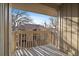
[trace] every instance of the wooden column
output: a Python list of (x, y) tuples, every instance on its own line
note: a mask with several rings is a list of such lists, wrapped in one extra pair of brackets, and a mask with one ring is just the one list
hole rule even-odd
[(0, 55), (9, 55), (9, 4), (7, 4), (1, 3), (0, 6)]

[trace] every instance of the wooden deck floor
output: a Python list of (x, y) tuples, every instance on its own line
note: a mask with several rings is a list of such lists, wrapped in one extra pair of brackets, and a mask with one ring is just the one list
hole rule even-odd
[(25, 48), (17, 50), (16, 49), (15, 56), (63, 56), (67, 55), (61, 52), (57, 49), (51, 45), (45, 45), (43, 46), (33, 47), (29, 49)]

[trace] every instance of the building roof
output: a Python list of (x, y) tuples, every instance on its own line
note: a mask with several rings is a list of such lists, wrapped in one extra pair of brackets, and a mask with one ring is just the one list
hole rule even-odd
[(25, 30), (28, 29), (26, 30), (31, 29), (41, 29), (46, 28), (44, 26), (35, 24), (23, 24), (25, 25), (20, 25), (16, 27), (16, 29), (21, 30)]

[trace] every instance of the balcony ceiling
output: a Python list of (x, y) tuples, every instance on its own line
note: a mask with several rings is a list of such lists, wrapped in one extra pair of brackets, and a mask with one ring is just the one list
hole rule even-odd
[(54, 8), (58, 9), (58, 7), (62, 4), (60, 3), (42, 3), (42, 4), (52, 8)]
[(12, 6), (14, 8), (25, 10), (39, 13), (44, 14), (51, 16), (57, 16), (57, 9), (59, 5), (60, 5), (62, 4), (58, 4), (48, 3), (50, 4), (46, 3), (41, 3), (43, 4), (37, 3), (23, 3), (25, 4), (21, 3), (13, 3)]

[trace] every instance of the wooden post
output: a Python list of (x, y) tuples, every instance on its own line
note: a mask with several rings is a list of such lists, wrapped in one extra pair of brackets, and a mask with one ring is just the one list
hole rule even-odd
[(13, 50), (16, 51), (16, 32), (13, 33), (14, 37), (14, 45)]

